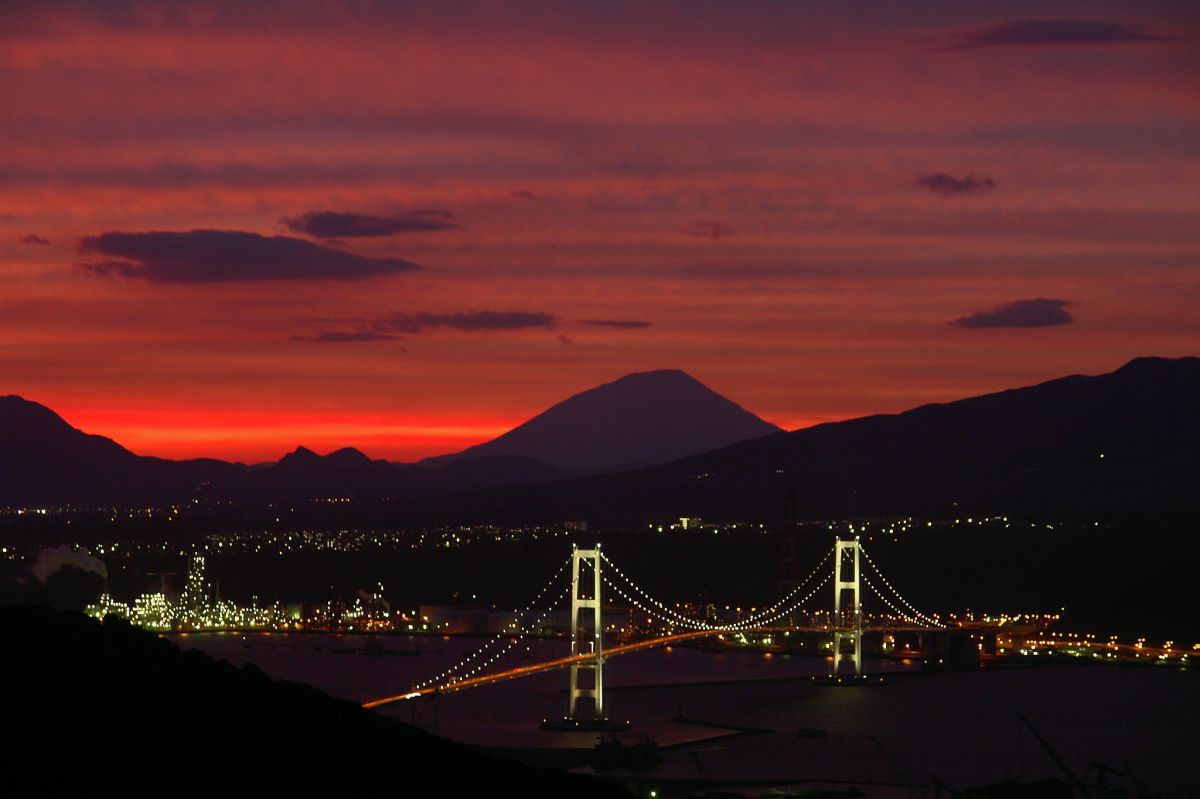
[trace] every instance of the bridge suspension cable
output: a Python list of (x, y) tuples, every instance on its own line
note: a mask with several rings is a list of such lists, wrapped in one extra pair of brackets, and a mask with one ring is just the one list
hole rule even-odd
[(921, 620), (903, 611), (890, 601), (886, 595), (881, 592), (879, 588), (874, 585), (864, 574), (863, 581), (876, 597), (880, 600), (897, 616), (907, 622), (916, 626), (926, 626), (930, 623)]
[(899, 615), (907, 620), (935, 627), (944, 628), (946, 625), (935, 618), (919, 610), (903, 597), (884, 575), (865, 549), (860, 547), (860, 550), (869, 566), (874, 573), (890, 591), (893, 596), (910, 612), (906, 613), (893, 605), (880, 589), (866, 579), (868, 585), (880, 599)]
[(710, 629), (711, 625), (705, 622), (692, 619), (667, 608), (660, 608), (657, 603), (650, 599), (646, 600), (648, 604), (643, 605), (641, 600), (629, 594), (619, 585), (611, 580), (605, 573), (602, 578), (605, 585), (631, 604), (644, 612), (672, 626), (676, 625), (694, 630)]
[[(482, 656), (495, 644), (508, 637), (506, 633), (499, 633), (477, 649), (469, 653), (458, 662), (435, 676), (415, 685), (413, 691), (420, 691), (432, 686), (452, 683), (474, 675), (507, 653), (532, 630), (536, 629), (549, 614), (561, 596), (557, 596), (555, 601), (548, 606), (532, 624), (518, 626), (515, 637), (510, 638), (508, 645), (487, 659), (475, 664), (473, 668), (464, 671), (475, 659)], [(534, 610), (545, 595), (560, 578), (572, 560), (567, 558), (529, 604), (517, 613), (518, 623), (522, 621), (524, 615)], [(569, 587), (562, 591), (562, 597), (569, 593)]]
[(720, 631), (734, 631), (747, 629), (773, 622), (792, 612), (809, 600), (828, 580), (829, 575), (805, 598), (789, 606), (788, 602), (798, 595), (821, 569), (832, 553), (830, 549), (813, 570), (786, 595), (772, 605), (740, 621), (723, 625), (715, 625), (701, 619), (694, 619), (679, 613), (651, 595), (639, 586), (606, 556), (602, 556), (611, 570), (624, 580), (628, 587), (643, 599), (631, 596), (615, 583), (609, 580), (606, 573), (604, 579), (607, 585), (638, 608), (667, 623), (697, 630)]
[[(554, 608), (552, 606), (544, 610), (534, 622), (527, 627), (519, 628), (517, 633), (502, 650), (496, 652), (490, 657), (478, 663), (474, 668), (451, 677), (447, 682), (452, 684), (477, 675), (486, 668), (509, 652), (532, 631), (536, 630)], [(563, 591), (561, 596), (566, 597), (569, 593), (569, 589)]]
[(801, 607), (820, 591), (833, 577), (828, 573), (807, 595), (787, 606), (780, 608), (777, 604), (775, 612), (765, 612), (749, 619), (727, 625), (715, 625), (679, 616), (673, 617), (665, 615), (658, 609), (644, 605), (636, 597), (632, 597), (616, 584), (606, 580), (607, 585), (635, 607), (651, 616), (669, 625), (680, 624), (680, 618), (694, 629), (711, 632), (736, 632), (766, 626), (788, 615)]
[(790, 606), (777, 611), (771, 615), (766, 616), (762, 615), (730, 625), (729, 629), (735, 631), (765, 626), (781, 619), (803, 606), (828, 584), (832, 577), (832, 573), (827, 573), (823, 579), (803, 598), (795, 602)]

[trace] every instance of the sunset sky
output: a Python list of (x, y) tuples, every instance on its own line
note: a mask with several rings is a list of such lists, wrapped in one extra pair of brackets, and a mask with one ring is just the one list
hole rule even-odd
[(571, 394), (636, 370), (679, 368), (763, 417), (788, 429), (1033, 383), (1067, 374), (1108, 372), (1137, 355), (1200, 355), (1200, 5), (1185, 3), (816, 3), (735, 2), (387, 3), (383, 2), (0, 3), (0, 390), (49, 405), (77, 427), (114, 438), (140, 454), (265, 461), (303, 444), (322, 452), (350, 444), (376, 457), (404, 460), (455, 450), (492, 437)]

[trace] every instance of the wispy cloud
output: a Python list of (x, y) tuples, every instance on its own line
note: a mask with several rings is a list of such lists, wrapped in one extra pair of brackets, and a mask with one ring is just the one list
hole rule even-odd
[(638, 320), (608, 319), (586, 319), (582, 320), (578, 320), (580, 324), (617, 329), (642, 329), (650, 327), (652, 323), (646, 321)]
[(399, 313), (386, 316), (343, 321), (355, 323), (354, 329), (325, 331), (314, 334), (293, 336), (294, 340), (318, 343), (356, 343), (400, 338), (402, 334), (416, 334), (441, 328), (467, 332), (494, 331), (514, 331), (526, 329), (554, 329), (559, 317), (543, 312), (474, 310), (465, 312), (441, 313)]
[(437, 231), (458, 228), (450, 212), (439, 210), (423, 209), (400, 214), (381, 216), (347, 212), (327, 211), (310, 212), (296, 217), (286, 217), (281, 220), (290, 230), (322, 239), (340, 239), (364, 237), (379, 237), (403, 233)]
[(100, 275), (113, 275), (164, 283), (200, 283), (281, 280), (353, 280), (419, 269), (418, 265), (396, 258), (365, 257), (321, 246), (304, 240), (281, 236), (268, 237), (249, 232), (221, 230), (193, 230), (189, 231), (109, 232), (83, 238), (79, 243), (80, 254), (101, 256), (106, 259), (78, 264), (81, 270)]
[(35, 234), (29, 234), (19, 238), (20, 243), (35, 245), (50, 245), (50, 240), (39, 235)]
[(978, 178), (969, 174), (963, 178), (957, 178), (941, 172), (919, 176), (917, 180), (917, 184), (942, 197), (953, 197), (984, 193), (994, 189), (997, 184), (991, 177)]
[(1140, 43), (1160, 41), (1169, 38), (1144, 32), (1143, 26), (1102, 20), (1048, 19), (1044, 20), (1020, 20), (995, 24), (959, 32), (950, 36), (939, 50), (954, 51), (991, 47), (1018, 46), (1050, 46)]
[(953, 325), (966, 328), (1028, 328), (1064, 325), (1073, 322), (1073, 318), (1065, 309), (1072, 302), (1059, 299), (1038, 298), (1010, 302), (988, 310), (982, 310), (951, 321)]
[(416, 333), (433, 328), (447, 328), (464, 331), (516, 330), (530, 328), (553, 328), (557, 321), (557, 316), (542, 312), (512, 311), (489, 311), (485, 310), (451, 313), (432, 313), (398, 314), (373, 322), (377, 329), (400, 333)]
[(292, 336), (292, 340), (316, 343), (356, 343), (387, 340), (396, 340), (398, 336), (391, 334), (366, 331), (325, 331), (314, 334), (306, 335), (297, 334)]

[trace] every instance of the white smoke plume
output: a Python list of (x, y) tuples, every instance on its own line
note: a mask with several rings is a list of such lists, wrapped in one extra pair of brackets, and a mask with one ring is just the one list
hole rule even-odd
[(44, 548), (38, 551), (30, 571), (40, 584), (45, 585), (50, 576), (66, 566), (73, 566), (83, 571), (96, 574), (106, 579), (108, 575), (107, 568), (103, 561), (89, 554), (86, 549), (75, 550), (65, 546), (50, 548)]

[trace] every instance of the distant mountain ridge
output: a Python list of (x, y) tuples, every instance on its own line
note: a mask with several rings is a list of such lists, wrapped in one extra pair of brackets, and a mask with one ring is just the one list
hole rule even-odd
[(400, 499), (548, 481), (572, 474), (593, 473), (624, 467), (653, 464), (779, 430), (677, 370), (633, 374), (574, 396), (497, 439), (456, 454), (411, 465), (373, 459), (349, 446), (322, 456), (302, 445), (273, 463), (250, 467), (209, 459), (178, 461), (138, 456), (108, 438), (80, 432), (47, 407), (12, 395), (0, 399), (0, 505), (25, 506), (64, 504), (133, 505), (187, 502), (198, 498), (267, 501), (304, 500), (314, 498)]
[(484, 456), (518, 456), (534, 459), (566, 473), (596, 473), (658, 464), (765, 435), (781, 432), (781, 428), (766, 422), (678, 369), (634, 373), (572, 396), (495, 439), (458, 453), (424, 460), (421, 465), (437, 467), (462, 458)]
[(1187, 516), (1200, 511), (1200, 358), (1137, 358), (1111, 373), (1094, 376), (1073, 375), (1032, 386), (920, 407), (900, 414), (869, 416), (751, 440), (655, 467), (480, 495), (457, 508), (462, 518), (512, 519), (533, 509), (546, 518), (582, 518), (613, 523), (698, 515), (715, 518), (783, 521), (787, 517), (811, 519), (913, 514), (945, 518), (959, 515), (1161, 513)]
[[(1066, 377), (1035, 385), (910, 410), (748, 438), (657, 465), (583, 477), (519, 450), (537, 443), (542, 458), (554, 458), (559, 444), (602, 462), (608, 451), (588, 448), (588, 439), (549, 436), (589, 400), (644, 378), (636, 374), (575, 396), (498, 439), (426, 465), (388, 463), (348, 448), (323, 456), (301, 447), (274, 464), (251, 468), (213, 460), (173, 461), (137, 456), (109, 439), (77, 431), (46, 407), (12, 396), (0, 398), (0, 505), (149, 505), (221, 498), (249, 503), (339, 497), (377, 501), (378, 512), (397, 522), (590, 520), (613, 524), (683, 515), (758, 520), (904, 514), (1066, 513), (1083, 514), (1135, 511), (1200, 512), (1200, 358), (1137, 358), (1109, 375)], [(682, 393), (660, 392), (656, 411), (687, 406), (661, 397), (705, 397), (708, 390), (681, 373), (644, 373), (679, 388)], [(712, 406), (726, 419), (732, 403), (717, 397)]]

